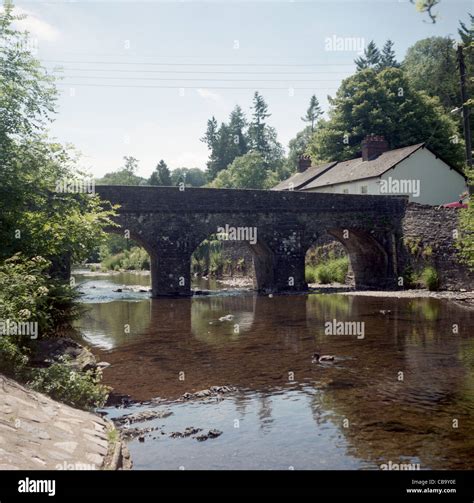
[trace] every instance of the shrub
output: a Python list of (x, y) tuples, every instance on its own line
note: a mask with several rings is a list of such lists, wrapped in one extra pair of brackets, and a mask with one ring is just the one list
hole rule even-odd
[(2, 373), (14, 377), (20, 377), (24, 371), (25, 367), (28, 362), (28, 358), (24, 352), (8, 337), (4, 336), (0, 336), (0, 373)]
[(403, 283), (406, 288), (413, 288), (416, 286), (417, 278), (415, 273), (412, 267), (407, 267), (403, 272), (402, 276), (403, 278)]
[(101, 263), (102, 270), (112, 270), (116, 271), (123, 270), (150, 270), (150, 261), (148, 253), (142, 248), (137, 246), (114, 255), (106, 256)]
[(439, 286), (439, 277), (437, 271), (432, 266), (428, 266), (424, 268), (419, 277), (419, 280), (424, 287), (431, 291), (437, 290)]
[(47, 368), (36, 369), (32, 369), (29, 385), (32, 389), (46, 394), (52, 398), (73, 406), (79, 407), (85, 409), (91, 409), (95, 407), (101, 407), (105, 404), (109, 394), (110, 388), (100, 383), (102, 377), (100, 371), (96, 371), (90, 370), (82, 373), (71, 369), (66, 363), (54, 363)]
[(307, 283), (317, 283), (316, 266), (312, 265), (311, 265), (306, 265), (305, 270), (305, 279)]
[[(77, 291), (71, 287), (51, 278), (48, 273), (50, 262), (39, 256), (32, 259), (27, 259), (17, 254), (0, 264), (0, 319), (18, 322), (32, 322), (38, 324), (38, 333), (39, 337), (54, 335), (59, 329), (68, 328), (74, 319), (78, 318), (81, 312), (79, 305), (76, 301), (78, 296)], [(18, 337), (18, 344), (25, 344), (29, 341), (24, 337)]]
[(346, 256), (342, 258), (328, 260), (317, 265), (306, 265), (305, 274), (306, 281), (310, 283), (316, 283), (327, 284), (335, 282), (340, 283), (345, 283), (349, 265), (349, 260)]
[(317, 282), (318, 282), (322, 284), (328, 284), (332, 282), (332, 280), (330, 271), (329, 267), (327, 263), (323, 263), (316, 267), (316, 271), (315, 271)]

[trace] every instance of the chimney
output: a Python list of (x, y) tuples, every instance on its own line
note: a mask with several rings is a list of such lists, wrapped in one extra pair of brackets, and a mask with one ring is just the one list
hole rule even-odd
[(362, 161), (370, 161), (375, 159), (385, 152), (389, 150), (389, 146), (388, 143), (383, 136), (377, 135), (367, 135), (364, 139), (361, 144), (362, 150)]
[(310, 156), (302, 155), (299, 157), (298, 164), (298, 171), (299, 173), (303, 173), (305, 171), (310, 167), (311, 167), (311, 160)]

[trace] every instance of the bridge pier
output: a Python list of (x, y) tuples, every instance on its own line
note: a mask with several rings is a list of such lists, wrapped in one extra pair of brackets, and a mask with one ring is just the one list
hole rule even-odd
[(275, 255), (274, 260), (274, 272), (275, 270), (273, 290), (277, 292), (287, 293), (292, 292), (299, 292), (306, 291), (308, 288), (305, 278), (305, 255), (299, 254), (293, 255)]
[(191, 258), (187, 254), (161, 255), (154, 254), (150, 254), (151, 270), (152, 297), (177, 297), (181, 296), (185, 297), (191, 295), (191, 275), (190, 271), (191, 265)]

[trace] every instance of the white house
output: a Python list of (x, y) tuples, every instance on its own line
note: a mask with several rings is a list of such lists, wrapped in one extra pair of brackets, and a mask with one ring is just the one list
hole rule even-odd
[(452, 166), (440, 158), (423, 143), (388, 151), (388, 144), (382, 136), (367, 136), (362, 143), (362, 156), (348, 161), (333, 162), (313, 167), (308, 157), (300, 158), (299, 172), (275, 186), (272, 190), (296, 190), (314, 192), (380, 195), (408, 195), (410, 201), (424, 204), (437, 205), (458, 201), (468, 189), (465, 177)]

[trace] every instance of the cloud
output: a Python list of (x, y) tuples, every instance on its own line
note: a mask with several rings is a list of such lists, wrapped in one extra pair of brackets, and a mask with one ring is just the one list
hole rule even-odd
[[(42, 19), (33, 12), (20, 7), (15, 7), (13, 13), (17, 15), (25, 15), (25, 18), (15, 22), (15, 25), (20, 29), (28, 31), (32, 37), (35, 37), (40, 40), (51, 42), (56, 41), (60, 36), (60, 31), (56, 28)], [(2, 11), (3, 7), (0, 7), (0, 11)]]
[(212, 92), (208, 89), (202, 88), (198, 88), (197, 91), (198, 95), (205, 99), (210, 99), (217, 102), (222, 100), (222, 97), (217, 93)]

